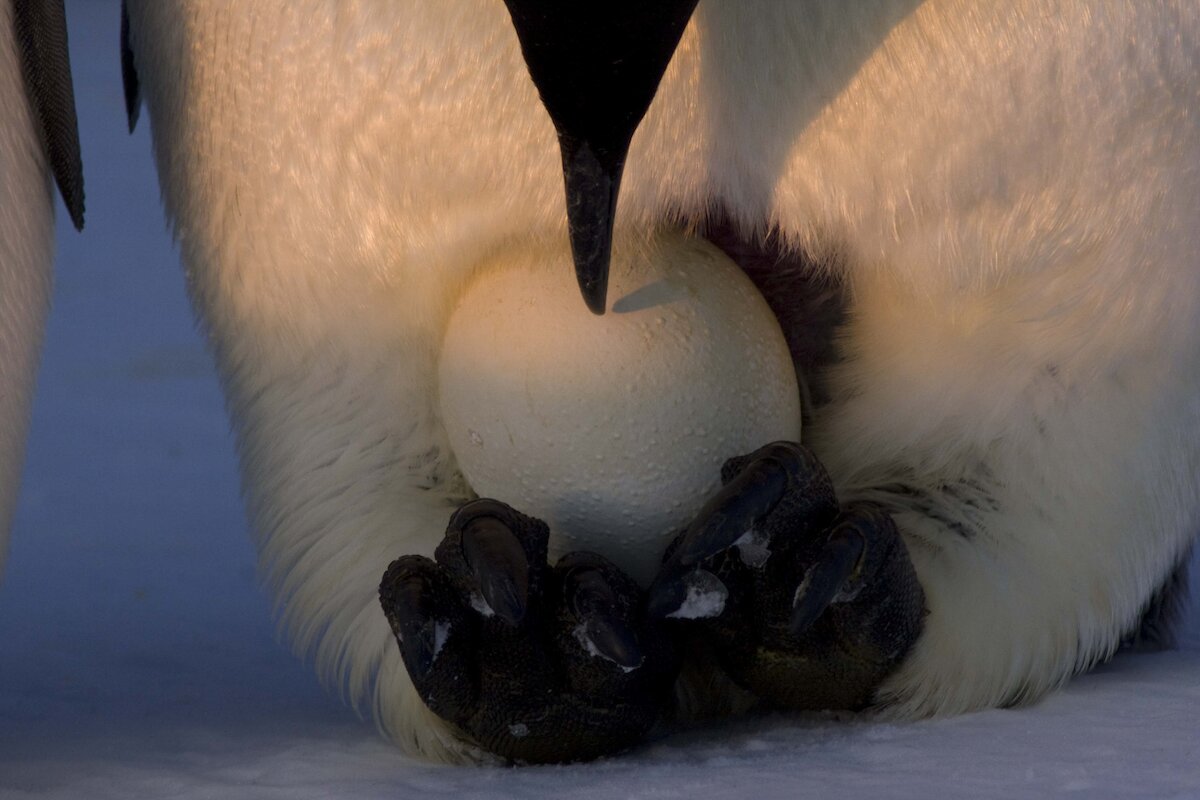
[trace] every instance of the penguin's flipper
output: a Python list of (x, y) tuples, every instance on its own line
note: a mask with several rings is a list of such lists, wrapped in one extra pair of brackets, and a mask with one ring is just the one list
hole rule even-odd
[(22, 64), (22, 71), (29, 99), (39, 124), (44, 148), (54, 177), (74, 226), (81, 231), (84, 223), (84, 187), (78, 128), (68, 49), (67, 30), (63, 0), (12, 0), (14, 29)]
[(601, 556), (587, 553), (567, 553), (553, 568), (545, 564), (549, 531), (544, 523), (528, 517), (495, 500), (481, 499), (465, 505), (454, 514), (434, 560), (409, 555), (392, 562), (380, 585), (380, 600), (417, 693), (433, 712), (456, 728), (463, 738), (502, 758), (526, 762), (557, 762), (589, 759), (635, 745), (646, 735), (670, 700), (679, 662), (667, 636), (644, 616), (642, 594), (635, 582)]
[(136, 126), (139, 116), (142, 101), (140, 84), (136, 69), (130, 38), (130, 30), (127, 3), (122, 0), (121, 9), (120, 45), (121, 65), (125, 104), (129, 130), (132, 134)]
[(809, 450), (795, 443), (777, 442), (726, 463), (722, 471), (723, 486), (673, 544), (649, 594), (649, 616), (677, 622), (681, 634), (704, 645), (733, 680), (772, 706), (804, 710), (855, 709), (870, 705), (876, 689), (905, 656), (921, 631), (925, 598), (904, 544), (891, 517), (878, 506), (863, 503), (839, 508), (828, 474)]

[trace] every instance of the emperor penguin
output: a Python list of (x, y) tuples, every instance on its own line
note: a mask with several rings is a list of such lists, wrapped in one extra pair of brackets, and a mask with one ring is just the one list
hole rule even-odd
[[(704, 572), (755, 613), (727, 626), (717, 611), (693, 621), (715, 647), (712, 710), (737, 691), (768, 707), (855, 707), (903, 720), (1034, 701), (1135, 638), (1166, 638), (1200, 520), (1200, 33), (1200, 7), (1185, 1), (1095, 4), (1086, 0), (774, 0), (551, 3), (543, 0), (177, 0), (127, 0), (126, 52), (133, 102), (147, 107), (164, 202), (182, 253), (191, 298), (211, 342), (232, 415), (246, 501), (264, 576), (291, 641), (407, 751), (450, 762), (488, 756), (565, 761), (634, 744), (660, 718), (696, 647), (653, 653), (657, 642), (690, 636), (678, 613), (681, 587)], [(585, 305), (602, 312), (611, 238), (666, 228), (710, 238), (733, 256), (763, 291), (787, 335), (811, 317), (795, 311), (819, 293), (833, 306), (822, 347), (792, 354), (813, 385), (802, 446), (779, 441), (732, 465), (715, 505), (675, 543), (648, 591), (588, 555), (546, 572), (538, 522), (498, 499), (478, 499), (459, 468), (436, 402), (438, 353), (452, 308), (483, 262), (516, 239), (570, 243)], [(780, 519), (807, 537), (807, 554), (759, 572), (726, 556), (735, 537), (712, 521), (723, 514), (752, 527)], [(534, 594), (559, 585), (596, 635), (590, 661), (528, 628)], [(660, 638), (638, 626), (675, 624)]]
[(0, 117), (0, 568), (4, 563), (22, 464), (36, 369), (51, 292), (54, 231), (52, 182), (56, 182), (75, 227), (82, 230), (84, 205), (82, 168), (67, 43), (67, 33), (62, 0), (6, 0), (0, 3), (0, 103), (5, 111)]

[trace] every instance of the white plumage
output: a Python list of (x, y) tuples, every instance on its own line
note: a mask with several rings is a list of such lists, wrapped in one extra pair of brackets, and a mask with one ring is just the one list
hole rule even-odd
[(13, 25), (12, 3), (0, 3), (0, 130), (0, 568), (4, 563), (9, 533), (23, 461), (31, 400), (51, 289), (54, 223), (50, 176), (40, 136), (27, 96)]
[[(1192, 2), (893, 0), (704, 0), (691, 24), (630, 151), (617, 226), (621, 237), (693, 219), (721, 203), (748, 235), (774, 227), (789, 244), (826, 258), (849, 288), (851, 307), (829, 402), (805, 431), (845, 498), (870, 496), (890, 505), (906, 538), (931, 612), (914, 651), (880, 691), (879, 703), (901, 717), (947, 713), (1034, 698), (1111, 652), (1184, 553), (1200, 525), (1200, 198), (1197, 60), (1200, 14)], [(432, 551), (454, 506), (467, 492), (440, 426), (433, 391), (438, 343), (456, 294), (490, 253), (516, 239), (565, 237), (561, 171), (553, 130), (528, 78), (504, 5), (496, 0), (178, 0), (130, 0), (132, 42), (148, 106), (166, 206), (180, 242), (193, 300), (211, 336), (237, 431), (246, 496), (266, 575), (293, 641), (407, 749), (450, 760), (465, 753), (413, 693), (374, 593), (385, 565), (399, 553)]]

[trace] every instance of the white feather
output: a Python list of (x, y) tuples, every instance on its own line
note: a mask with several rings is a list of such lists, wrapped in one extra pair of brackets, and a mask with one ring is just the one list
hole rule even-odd
[[(832, 404), (806, 431), (846, 497), (874, 497), (895, 508), (928, 598), (929, 620), (915, 651), (882, 689), (879, 700), (900, 716), (950, 713), (1035, 697), (1111, 651), (1200, 526), (1200, 314), (1197, 47), (1200, 31), (1195, 4), (1184, 2), (893, 0), (705, 0), (688, 30), (630, 153), (618, 222), (619, 239), (723, 203), (749, 231), (774, 225), (789, 243), (830, 258), (851, 288), (852, 307)], [(267, 577), (292, 640), (357, 702), (371, 703), (384, 729), (406, 748), (444, 759), (473, 756), (428, 714), (411, 689), (375, 596), (380, 573), (397, 554), (431, 552), (456, 501), (466, 493), (437, 417), (433, 370), (447, 310), (477, 264), (509, 238), (565, 236), (561, 177), (553, 130), (528, 79), (503, 5), (493, 0), (177, 0), (130, 0), (134, 47), (150, 113), (165, 202), (179, 238), (193, 298), (214, 343), (237, 432), (247, 500)], [(902, 484), (923, 494), (925, 507), (886, 487)]]
[(53, 206), (46, 160), (28, 102), (14, 35), (11, 3), (0, 3), (0, 128), (0, 569), (4, 564), (22, 465), (32, 396), (52, 282), (53, 236)]

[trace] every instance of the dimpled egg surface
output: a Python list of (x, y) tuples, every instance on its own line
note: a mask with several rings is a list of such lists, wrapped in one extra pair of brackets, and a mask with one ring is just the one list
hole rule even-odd
[(598, 551), (645, 585), (655, 574), (664, 548), (718, 487), (723, 460), (779, 439), (800, 439), (800, 400), (794, 368), (776, 319), (755, 287), (726, 255), (704, 240), (664, 233), (650, 242), (618, 249), (613, 255), (606, 315), (592, 315), (580, 298), (569, 250), (531, 246), (509, 250), (484, 267), (464, 290), (448, 324), (439, 363), (439, 396), (444, 425), (463, 474), (478, 496), (493, 497), (549, 523), (552, 558), (575, 549)]

